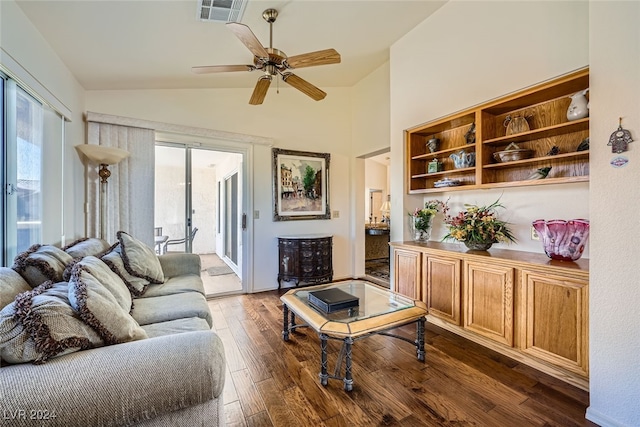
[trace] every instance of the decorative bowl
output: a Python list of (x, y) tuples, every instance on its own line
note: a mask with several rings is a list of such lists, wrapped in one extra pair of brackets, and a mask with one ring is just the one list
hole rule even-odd
[(493, 153), (493, 156), (496, 161), (501, 163), (514, 161), (519, 160), (527, 159), (533, 156), (534, 151), (529, 149), (514, 149), (512, 150), (508, 150), (500, 151)]
[(574, 261), (580, 258), (582, 254), (589, 235), (589, 221), (584, 219), (562, 220), (540, 220), (533, 221), (533, 226), (542, 240), (545, 252), (551, 259), (566, 261)]

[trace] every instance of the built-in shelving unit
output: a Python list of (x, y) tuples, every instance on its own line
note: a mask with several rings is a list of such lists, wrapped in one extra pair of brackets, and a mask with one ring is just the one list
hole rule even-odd
[[(589, 181), (589, 150), (577, 151), (578, 146), (589, 136), (589, 117), (572, 121), (567, 120), (567, 110), (571, 102), (570, 96), (589, 87), (589, 69), (583, 69), (470, 109), (406, 130), (407, 187), (409, 194), (464, 190), (479, 188), (493, 188), (581, 182)], [(505, 150), (510, 143), (517, 143), (520, 148), (532, 150), (534, 155), (528, 159), (499, 163), (494, 158), (494, 153)], [(476, 166), (456, 169), (450, 155), (461, 151), (476, 152)], [(531, 130), (506, 136), (505, 120), (510, 117), (525, 117)], [(456, 179), (462, 185), (455, 187), (435, 188), (434, 183), (445, 178)], [(541, 180), (529, 179), (536, 170), (544, 167), (552, 167), (548, 177)], [(428, 163), (436, 158), (443, 163), (443, 171), (428, 173)], [(439, 151), (429, 152), (426, 142), (433, 138), (440, 139)], [(475, 125), (475, 142), (468, 144), (466, 135), (472, 125)], [(560, 152), (556, 155), (548, 155), (553, 146)]]

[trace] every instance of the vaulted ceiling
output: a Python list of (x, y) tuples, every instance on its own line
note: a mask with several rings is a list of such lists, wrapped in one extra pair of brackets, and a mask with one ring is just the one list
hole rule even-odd
[[(204, 22), (197, 19), (197, 0), (163, 1), (132, 0), (128, 1), (66, 1), (52, 0), (40, 1), (25, 0), (16, 2), (86, 90), (178, 88), (228, 88), (253, 87), (261, 72), (237, 72), (199, 76), (191, 72), (191, 66), (212, 65), (252, 64), (252, 54), (223, 23)], [(241, 22), (249, 26), (264, 46), (269, 46), (269, 26), (261, 16), (266, 8), (277, 8), (279, 15), (273, 27), (273, 46), (290, 56), (333, 47), (341, 54), (342, 63), (299, 69), (295, 74), (320, 87), (347, 87), (352, 86), (388, 60), (390, 46), (440, 7), (445, 2), (425, 0), (402, 1), (374, 0), (300, 0), (278, 1), (250, 0)]]

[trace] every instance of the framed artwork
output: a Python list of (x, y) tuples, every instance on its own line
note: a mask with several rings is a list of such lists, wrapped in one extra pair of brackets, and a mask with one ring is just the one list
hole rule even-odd
[(316, 153), (272, 148), (273, 168), (274, 221), (322, 219), (330, 219), (329, 194), (329, 175), (330, 153)]

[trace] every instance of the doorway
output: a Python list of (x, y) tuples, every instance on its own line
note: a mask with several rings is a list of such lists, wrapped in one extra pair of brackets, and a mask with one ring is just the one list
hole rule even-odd
[(366, 279), (390, 288), (390, 259), (389, 242), (391, 223), (389, 219), (389, 206), (384, 203), (389, 200), (389, 182), (390, 152), (386, 151), (364, 156), (365, 163), (364, 168), (364, 190), (365, 236), (364, 270)]
[(244, 292), (245, 286), (242, 277), (242, 204), (242, 182), (243, 154), (184, 144), (158, 142), (155, 151), (155, 222), (156, 234), (166, 241), (155, 248), (159, 253), (174, 252), (185, 252), (199, 254), (201, 262), (201, 275), (207, 297)]

